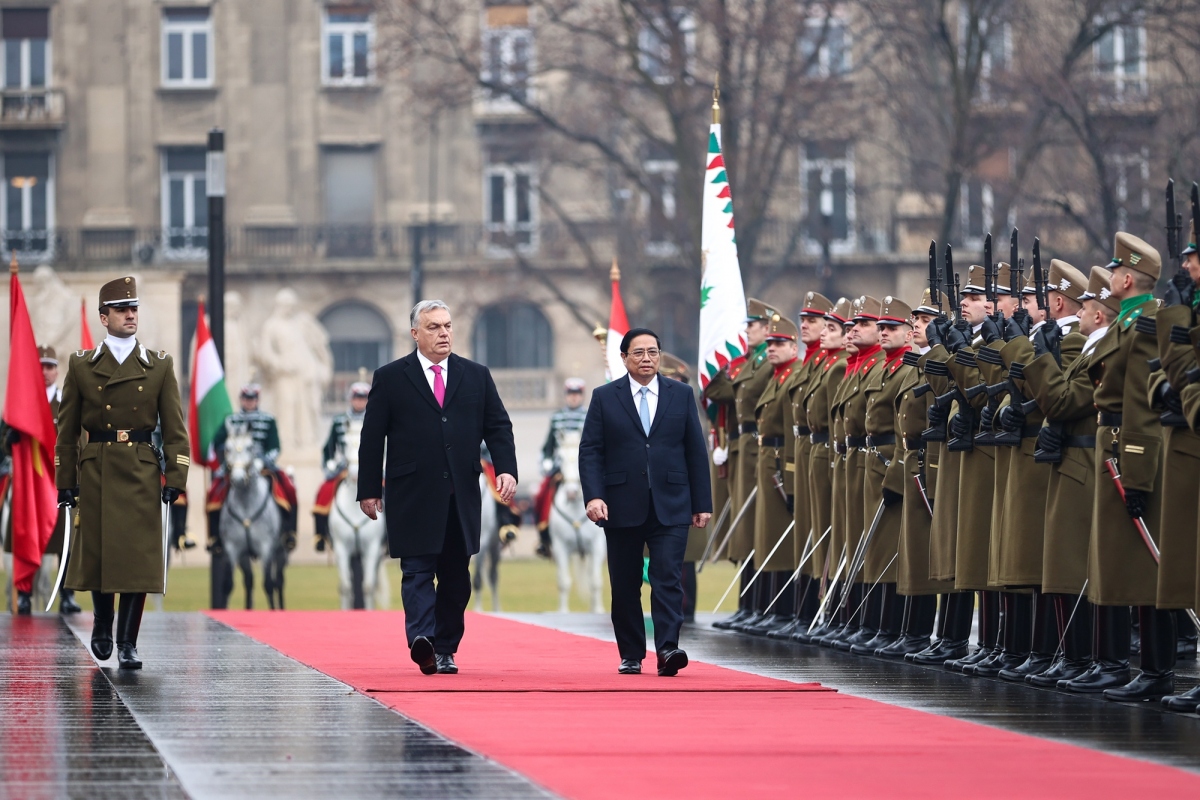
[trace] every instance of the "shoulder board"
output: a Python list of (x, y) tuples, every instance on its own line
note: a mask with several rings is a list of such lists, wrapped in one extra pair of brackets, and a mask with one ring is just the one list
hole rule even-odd
[(76, 351), (74, 355), (81, 358), (86, 356), (91, 350), (86, 350), (81, 349)]
[(1123, 329), (1128, 330), (1131, 325), (1135, 324), (1142, 314), (1144, 309), (1142, 308), (1136, 308), (1122, 323)]
[(165, 350), (159, 350), (157, 353), (157, 357), (161, 360), (165, 360), (167, 358), (167, 354)]

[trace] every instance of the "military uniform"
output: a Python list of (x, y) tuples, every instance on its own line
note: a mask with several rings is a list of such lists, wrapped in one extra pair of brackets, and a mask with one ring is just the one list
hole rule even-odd
[[(549, 558), (551, 545), (549, 533), (549, 520), (554, 496), (561, 479), (557, 461), (558, 439), (560, 432), (582, 432), (587, 412), (586, 405), (575, 408), (565, 406), (554, 412), (551, 417), (549, 429), (542, 448), (543, 470), (543, 479), (535, 496), (535, 508), (537, 527), (540, 540), (538, 554)], [(564, 384), (564, 391), (571, 393), (579, 393), (580, 398), (585, 388), (584, 380), (577, 378), (568, 378)]]
[[(162, 526), (163, 472), (150, 436), (161, 423), (168, 500), (186, 487), (189, 446), (172, 356), (133, 340), (122, 361), (118, 354), (128, 341), (110, 337), (93, 350), (76, 352), (70, 359), (60, 405), (56, 454), (56, 481), (61, 495), (69, 497), (77, 490), (79, 507), (65, 582), (69, 588), (93, 592), (95, 615), (93, 650), (100, 658), (111, 652), (113, 593), (122, 593), (117, 633), (122, 668), (140, 668), (135, 646), (146, 593), (165, 591), (165, 552)], [(110, 282), (100, 289), (99, 304), (110, 313), (138, 304), (136, 282), (130, 277)], [(89, 440), (80, 447), (85, 431)]]
[[(349, 411), (335, 416), (322, 451), (326, 479), (318, 489), (313, 508), (314, 527), (316, 539), (315, 549), (322, 553), (328, 545), (329, 531), (329, 517), (338, 488), (347, 475), (346, 468), (347, 460), (345, 436), (352, 423), (361, 424), (366, 411), (355, 411), (352, 406)], [(351, 383), (348, 393), (350, 400), (368, 398), (371, 386), (364, 381)]]

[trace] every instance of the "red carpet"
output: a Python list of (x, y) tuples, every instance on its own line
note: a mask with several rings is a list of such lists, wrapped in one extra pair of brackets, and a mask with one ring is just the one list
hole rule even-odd
[(1082, 797), (1200, 796), (1200, 775), (931, 714), (703, 664), (694, 664), (674, 679), (614, 675), (617, 658), (613, 644), (493, 617), (471, 615), (458, 662), (465, 673), (457, 676), (421, 676), (406, 656), (402, 612), (214, 612), (211, 616), (292, 657), (349, 684), (470, 749), (502, 763), (556, 793), (573, 798), (607, 798), (645, 793), (686, 798), (784, 797), (797, 795), (855, 797)]

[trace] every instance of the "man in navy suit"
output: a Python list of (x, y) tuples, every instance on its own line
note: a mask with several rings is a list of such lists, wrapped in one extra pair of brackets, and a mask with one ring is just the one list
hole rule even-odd
[(481, 504), (480, 485), (480, 441), (487, 443), (497, 475), (497, 488), (503, 502), (510, 503), (516, 488), (517, 464), (511, 423), (488, 368), (451, 353), (453, 335), (450, 311), (442, 301), (420, 301), (410, 313), (411, 331), (417, 350), (376, 370), (365, 410), (359, 453), (358, 497), (362, 510), (373, 520), (386, 505), (390, 556), (401, 559), (403, 604), (410, 655), (425, 674), (453, 674), (459, 671), (453, 658), (464, 632), (464, 613), (472, 590), (468, 559), (480, 550)]
[(611, 616), (620, 654), (622, 674), (638, 674), (647, 649), (641, 595), (644, 550), (648, 548), (651, 607), (659, 676), (673, 676), (688, 664), (687, 655), (678, 645), (683, 616), (682, 564), (690, 526), (706, 527), (712, 508), (707, 451), (692, 390), (687, 385), (658, 374), (661, 352), (658, 336), (648, 329), (634, 328), (625, 335), (619, 347), (628, 375), (594, 390), (580, 445), (580, 473), (589, 518), (605, 529), (612, 596)]

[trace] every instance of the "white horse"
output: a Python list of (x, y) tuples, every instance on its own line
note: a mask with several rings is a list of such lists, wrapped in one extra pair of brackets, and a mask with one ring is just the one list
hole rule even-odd
[(263, 461), (249, 433), (243, 430), (230, 433), (225, 446), (225, 462), (230, 483), (228, 493), (220, 515), (221, 538), (230, 563), (242, 567), (245, 591), (245, 608), (253, 608), (253, 577), (251, 558), (257, 558), (262, 566), (264, 589), (271, 609), (283, 609), (284, 568), (287, 561), (287, 550), (282, 540), (283, 516), (273, 497), (271, 477), (263, 474)]
[(338, 568), (340, 601), (342, 610), (354, 608), (355, 582), (354, 557), (359, 557), (361, 564), (361, 595), (366, 609), (385, 608), (389, 605), (390, 589), (383, 565), (387, 551), (385, 545), (387, 536), (384, 516), (380, 514), (378, 520), (372, 520), (362, 512), (357, 500), (359, 464), (358, 455), (363, 421), (350, 419), (344, 432), (344, 457), (346, 461), (346, 476), (336, 490), (329, 516), (329, 531)]
[(603, 531), (586, 517), (586, 507), (580, 480), (578, 451), (581, 433), (573, 431), (560, 431), (557, 436), (559, 461), (562, 480), (557, 488), (552, 504), (549, 522), (549, 530), (557, 570), (560, 601), (559, 612), (569, 612), (568, 602), (572, 583), (572, 555), (581, 563), (580, 580), (591, 599), (590, 608), (592, 613), (604, 613), (601, 594), (602, 572), (606, 558), (606, 545)]

